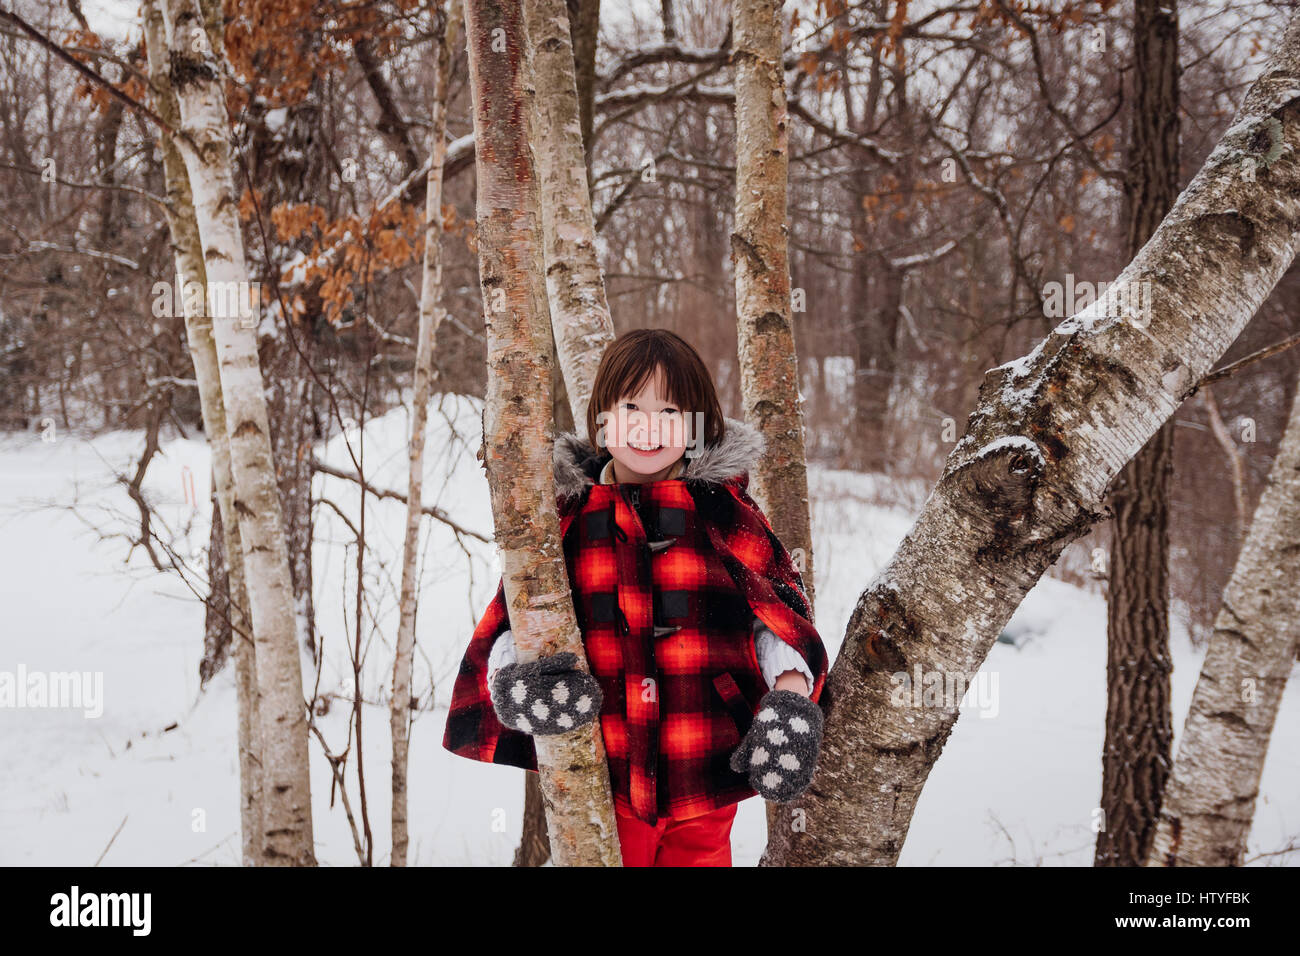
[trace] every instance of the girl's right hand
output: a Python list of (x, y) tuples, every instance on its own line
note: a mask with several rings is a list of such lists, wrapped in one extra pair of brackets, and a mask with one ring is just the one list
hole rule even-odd
[(534, 735), (557, 735), (570, 732), (591, 722), (599, 715), (603, 699), (598, 681), (589, 673), (576, 669), (577, 657), (570, 651), (526, 662), (502, 665), (490, 682), (490, 696), (498, 718), (504, 726)]

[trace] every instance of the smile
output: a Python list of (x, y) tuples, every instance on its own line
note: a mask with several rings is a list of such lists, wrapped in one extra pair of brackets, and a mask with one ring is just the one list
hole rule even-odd
[(663, 447), (661, 445), (649, 446), (639, 445), (629, 442), (627, 446), (637, 453), (643, 455), (650, 455), (655, 453)]

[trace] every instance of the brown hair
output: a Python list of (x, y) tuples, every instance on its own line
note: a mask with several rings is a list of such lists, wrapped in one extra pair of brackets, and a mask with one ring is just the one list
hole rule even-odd
[[(725, 436), (726, 426), (711, 374), (695, 349), (679, 335), (666, 329), (633, 329), (619, 336), (605, 350), (597, 373), (586, 417), (589, 443), (597, 449), (598, 413), (612, 411), (621, 398), (634, 395), (651, 380), (657, 368), (662, 368), (668, 398), (685, 414), (703, 413), (704, 432), (702, 446), (717, 444)], [(698, 441), (701, 436), (688, 435)]]

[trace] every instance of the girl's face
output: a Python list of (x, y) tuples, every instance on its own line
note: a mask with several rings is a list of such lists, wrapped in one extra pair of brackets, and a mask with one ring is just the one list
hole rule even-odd
[(687, 413), (666, 399), (664, 394), (661, 369), (656, 373), (637, 395), (621, 397), (615, 408), (605, 410), (603, 430), (604, 443), (615, 460), (615, 476), (618, 481), (659, 481), (685, 453)]

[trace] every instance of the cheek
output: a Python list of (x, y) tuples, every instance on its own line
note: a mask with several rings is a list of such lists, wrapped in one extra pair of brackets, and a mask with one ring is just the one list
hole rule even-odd
[(671, 449), (684, 449), (686, 445), (684, 424), (679, 420), (673, 419), (667, 419), (661, 422), (659, 429), (659, 437), (662, 444)]

